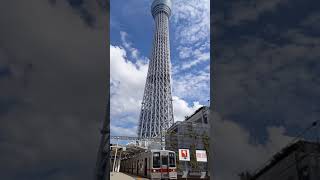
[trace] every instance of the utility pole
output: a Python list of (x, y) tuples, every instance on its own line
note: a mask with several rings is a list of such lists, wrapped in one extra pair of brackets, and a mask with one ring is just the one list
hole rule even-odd
[(115, 168), (117, 155), (118, 145), (118, 138), (117, 140), (116, 147), (114, 159), (113, 166), (113, 172), (115, 172)]

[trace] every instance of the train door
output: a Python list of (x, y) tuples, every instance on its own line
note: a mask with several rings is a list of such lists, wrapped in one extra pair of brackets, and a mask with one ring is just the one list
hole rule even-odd
[(151, 159), (150, 168), (150, 172), (149, 170), (150, 174), (150, 179), (161, 179), (161, 159), (160, 152), (152, 152)]
[(169, 166), (168, 164), (169, 168), (169, 179), (177, 179), (176, 164), (175, 153), (173, 152), (169, 152)]
[(144, 165), (144, 176), (147, 176), (147, 161), (148, 163), (147, 158), (145, 158)]
[(169, 174), (168, 159), (168, 155), (166, 154), (162, 154), (161, 157), (161, 170), (162, 178), (166, 178), (165, 179), (169, 178)]

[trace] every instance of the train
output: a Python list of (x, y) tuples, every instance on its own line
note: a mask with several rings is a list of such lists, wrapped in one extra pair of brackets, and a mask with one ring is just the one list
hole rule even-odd
[(126, 173), (134, 175), (148, 178), (154, 180), (159, 179), (177, 179), (176, 158), (176, 154), (174, 151), (166, 150), (160, 150), (152, 149), (137, 154), (133, 157), (121, 160), (120, 169), (120, 171)]

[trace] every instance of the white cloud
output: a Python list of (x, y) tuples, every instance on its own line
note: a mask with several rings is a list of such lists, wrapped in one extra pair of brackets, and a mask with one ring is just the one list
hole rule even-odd
[(117, 136), (134, 136), (132, 137), (136, 136), (137, 128), (137, 126), (128, 127), (126, 128), (118, 126), (110, 125), (110, 129), (112, 133), (112, 135)]
[(172, 99), (173, 99), (174, 117), (175, 122), (178, 121), (183, 121), (185, 120), (185, 116), (189, 116), (193, 113), (199, 108), (203, 106), (198, 102), (193, 102), (193, 105), (191, 106), (184, 100), (176, 96), (173, 96)]
[(183, 71), (184, 70), (188, 69), (202, 62), (210, 60), (209, 52), (210, 52), (210, 0), (191, 0), (187, 1), (183, 0), (175, 0), (173, 7), (173, 14), (172, 21), (175, 28), (174, 34), (178, 44), (177, 50), (179, 51), (179, 58), (185, 61), (181, 66)]
[(210, 54), (209, 52), (203, 53), (198, 50), (196, 50), (194, 54), (193, 52), (193, 54), (195, 58), (195, 60), (182, 64), (182, 68), (183, 70), (188, 69), (204, 61), (206, 61), (210, 59)]
[(139, 51), (135, 48), (132, 47), (132, 43), (127, 41), (127, 36), (129, 35), (125, 32), (122, 31), (120, 32), (121, 40), (125, 48), (130, 51), (131, 55), (134, 59), (137, 59), (139, 55)]
[(179, 53), (179, 57), (182, 59), (189, 58), (191, 56), (192, 52), (192, 48), (188, 47), (178, 47)]
[[(262, 166), (268, 160), (277, 152), (287, 145), (293, 138), (286, 135), (285, 129), (282, 127), (267, 127), (268, 141), (264, 144), (252, 143), (251, 139), (252, 137), (247, 130), (243, 128), (235, 122), (221, 118), (218, 114), (214, 113), (211, 119), (212, 123), (211, 140), (211, 144), (213, 144), (213, 152), (215, 153), (212, 160), (213, 164), (212, 167), (215, 167), (214, 172), (214, 179), (218, 180), (222, 180), (226, 179), (231, 180), (235, 180), (239, 179), (238, 174), (244, 171), (248, 170), (251, 172), (255, 171), (257, 168)], [(235, 148), (237, 149), (235, 152)]]
[[(110, 64), (111, 98), (111, 116), (116, 117), (123, 116), (123, 114), (132, 114), (133, 117), (138, 116), (141, 101), (143, 94), (144, 88), (147, 72), (148, 65), (139, 63), (135, 64), (128, 60), (127, 59), (126, 52), (123, 48), (116, 46), (110, 45)], [(116, 121), (113, 118), (112, 121)]]
[(209, 92), (210, 88), (209, 86), (210, 78), (210, 74), (207, 68), (205, 69), (202, 70), (204, 71), (200, 71), (196, 73), (189, 73), (174, 77), (173, 82), (173, 94), (184, 99), (193, 99), (202, 102), (207, 102), (208, 99), (209, 101)]

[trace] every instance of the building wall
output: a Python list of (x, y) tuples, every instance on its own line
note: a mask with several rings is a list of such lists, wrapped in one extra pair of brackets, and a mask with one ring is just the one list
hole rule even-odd
[[(190, 175), (199, 176), (201, 172), (208, 172), (208, 162), (196, 162), (195, 150), (207, 150), (207, 157), (209, 152), (208, 149), (210, 127), (208, 123), (207, 115), (208, 111), (205, 108), (190, 117), (186, 120), (178, 123), (174, 125), (170, 128), (166, 137), (166, 149), (171, 150), (176, 152), (177, 156), (177, 160), (178, 174), (182, 174), (182, 170), (189, 169)], [(189, 149), (191, 157), (190, 158), (190, 162), (186, 162), (180, 161), (179, 163), (178, 153), (178, 149), (184, 149), (182, 148)]]

